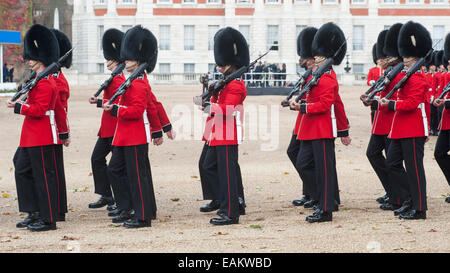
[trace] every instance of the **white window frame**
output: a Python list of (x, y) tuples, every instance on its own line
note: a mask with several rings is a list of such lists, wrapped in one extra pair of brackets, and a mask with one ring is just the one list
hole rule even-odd
[[(197, 4), (197, 0), (182, 0), (182, 4), (192, 5)], [(192, 2), (185, 2), (187, 1), (194, 1)]]
[[(274, 41), (276, 41), (278, 42), (277, 47), (278, 45), (278, 51), (280, 47), (280, 26), (278, 25), (267, 25), (267, 40), (266, 38), (267, 49), (268, 49), (272, 46)], [(271, 26), (276, 26), (277, 28), (277, 35), (276, 39), (272, 41), (273, 42), (269, 44), (269, 30)]]
[[(214, 37), (217, 32), (220, 28), (220, 25), (208, 25), (208, 51), (210, 51), (214, 50)], [(210, 32), (214, 27), (215, 31), (216, 32), (212, 33)], [(194, 31), (195, 33), (195, 29), (194, 27)]]
[[(277, 5), (281, 4), (281, 0), (266, 0), (265, 4), (272, 5)], [(269, 1), (273, 1), (274, 2), (269, 2)]]
[[(183, 47), (184, 51), (194, 51), (195, 49), (195, 25), (184, 25), (183, 28)], [(193, 40), (192, 38), (193, 42), (192, 49), (186, 49), (186, 28), (187, 26), (192, 27), (193, 27)]]
[(399, 0), (393, 0), (393, 2), (384, 2), (388, 0), (380, 0), (382, 1), (381, 4), (384, 5), (395, 5), (399, 4)]
[[(350, 4), (355, 5), (363, 5), (367, 4), (367, 0), (363, 0), (360, 2), (355, 2), (357, 3), (354, 2), (355, 0), (352, 0), (352, 3)], [(360, 0), (357, 0), (358, 1)]]
[[(159, 68), (158, 66), (159, 72), (159, 74), (171, 74), (171, 64), (169, 63), (159, 63)], [(168, 67), (168, 72), (162, 71), (162, 69), (160, 69), (164, 66)]]
[(323, 0), (323, 5), (334, 5), (338, 4), (338, 0)]
[[(222, 0), (206, 0), (206, 4), (209, 5), (215, 5), (222, 4)], [(212, 1), (214, 2), (211, 2)]]
[[(95, 5), (101, 5), (102, 6), (107, 5), (107, 0), (96, 0), (95, 3)], [(102, 1), (104, 2), (101, 2)]]
[(104, 25), (97, 25), (97, 30), (98, 44), (99, 42), (98, 49), (101, 50), (102, 50), (102, 42), (103, 36), (105, 32), (105, 30)]
[(424, 1), (423, 0), (419, 0), (419, 2), (409, 2), (411, 1), (415, 1), (413, 0), (406, 0), (406, 4), (416, 5), (423, 4), (424, 4)]
[(435, 5), (442, 5), (446, 4), (448, 0), (444, 0), (441, 2), (433, 2), (436, 0), (430, 0), (430, 4)]
[[(432, 30), (432, 34), (431, 32), (432, 38), (432, 46), (435, 46), (434, 50), (442, 50), (444, 46), (446, 34), (445, 25), (433, 25)], [(436, 27), (441, 27), (442, 29), (442, 37), (435, 37), (435, 31)], [(440, 40), (440, 41), (436, 46), (436, 42), (439, 38)]]
[[(136, 4), (136, 0), (119, 0), (118, 3), (120, 5), (134, 5)], [(130, 2), (123, 2), (125, 1), (132, 1)]]
[[(352, 65), (353, 73), (362, 74), (366, 73), (364, 72), (365, 66), (363, 63), (362, 63), (353, 63)], [(358, 67), (362, 68), (361, 69), (361, 71), (357, 71), (355, 70), (355, 66)]]
[[(186, 74), (195, 74), (195, 63), (183, 63), (183, 73)], [(192, 65), (193, 69), (193, 71), (191, 72), (187, 72), (186, 69), (187, 65)]]
[[(164, 40), (161, 38), (161, 27), (168, 27), (168, 48), (163, 48), (159, 47), (159, 50), (166, 51), (170, 50), (171, 48), (171, 25), (159, 25), (159, 39), (160, 43), (159, 44), (160, 46), (164, 43), (160, 42)], [(167, 39), (163, 39), (165, 40)]]
[(96, 72), (100, 74), (104, 74), (105, 72), (105, 64), (103, 63), (97, 63), (96, 68)]
[[(248, 45), (250, 45), (251, 33), (251, 24), (242, 24), (238, 26), (238, 29), (243, 35), (246, 40)], [(241, 27), (248, 27), (248, 37), (246, 37), (243, 33), (241, 29)]]
[(240, 4), (251, 4), (252, 2), (252, 0), (237, 0), (237, 4), (239, 5)]
[(159, 0), (157, 0), (157, 4), (171, 4), (174, 2), (171, 0), (163, 1)]
[[(355, 51), (363, 51), (364, 49), (365, 37), (366, 33), (366, 29), (364, 25), (353, 25), (353, 37), (352, 50)], [(359, 48), (355, 49), (355, 40), (354, 33), (355, 27), (362, 27), (363, 33), (362, 31), (363, 37), (362, 36), (361, 46), (363, 48)]]
[(310, 4), (310, 1), (308, 0), (294, 0), (294, 5), (299, 4), (297, 5), (301, 5)]

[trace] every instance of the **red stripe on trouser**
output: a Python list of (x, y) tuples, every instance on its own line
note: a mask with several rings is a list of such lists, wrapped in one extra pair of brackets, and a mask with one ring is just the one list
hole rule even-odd
[(45, 164), (43, 152), (43, 148), (41, 145), (41, 152), (43, 168), (44, 178), (45, 179), (47, 192), (49, 204), (50, 214), (50, 220), (52, 224), (53, 222), (52, 210), (51, 205), (50, 196), (48, 186), (47, 177), (46, 179)]
[(231, 204), (230, 191), (229, 177), (229, 173), (228, 156), (228, 146), (226, 146), (226, 158), (227, 172), (227, 176), (228, 190), (229, 206), (228, 213), (228, 217), (230, 217)]
[(325, 139), (323, 142), (324, 164), (325, 170), (325, 197), (324, 210), (326, 213), (327, 201), (327, 173), (326, 158), (325, 143)]
[(415, 145), (415, 138), (413, 138), (413, 142), (414, 150), (413, 148), (414, 153), (414, 157), (416, 173), (418, 185), (419, 195), (419, 208), (420, 206), (419, 210), (422, 211), (422, 207), (421, 192), (419, 177), (417, 166), (416, 158)]
[(144, 210), (143, 197), (141, 187), (139, 172), (139, 168), (138, 164), (137, 155), (136, 146), (135, 149), (135, 154), (137, 170), (137, 174), (139, 187), (141, 199), (142, 211), (142, 220), (145, 220), (144, 213), (145, 211)]
[(55, 167), (55, 170), (57, 182), (57, 190), (58, 206), (58, 212), (60, 213), (61, 209), (60, 211), (60, 201), (59, 197), (60, 199), (59, 183), (58, 170), (56, 160), (55, 152), (55, 148), (53, 146), (53, 151)]

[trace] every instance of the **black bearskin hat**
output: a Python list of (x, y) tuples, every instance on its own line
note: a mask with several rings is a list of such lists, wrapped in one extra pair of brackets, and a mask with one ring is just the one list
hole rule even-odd
[(445, 39), (444, 46), (444, 61), (447, 61), (443, 64), (446, 66), (448, 66), (448, 62), (450, 59), (450, 33), (448, 33)]
[(377, 60), (379, 59), (377, 55), (377, 44), (374, 44), (372, 48), (372, 53), (373, 61), (375, 65), (377, 64)]
[(297, 53), (302, 59), (313, 58), (312, 49), (312, 44), (314, 37), (317, 32), (317, 28), (311, 27), (307, 27), (300, 32), (297, 38)]
[(120, 63), (122, 61), (120, 56), (121, 50), (121, 44), (124, 36), (123, 32), (117, 29), (113, 28), (106, 30), (102, 38), (102, 42), (103, 54), (105, 59), (115, 61)]
[(410, 21), (404, 24), (400, 30), (398, 40), (398, 47), (400, 56), (407, 57), (425, 57), (429, 50), (432, 49), (432, 42), (430, 34), (426, 28), (423, 25)]
[(398, 41), (399, 34), (400, 30), (403, 25), (403, 24), (399, 23), (395, 23), (397, 24), (392, 25), (387, 32), (385, 37), (385, 41), (383, 49), (383, 53), (387, 56), (394, 57), (400, 57), (397, 41)]
[[(56, 29), (51, 29), (58, 41), (59, 46), (60, 56), (58, 57), (62, 57), (65, 54), (70, 50), (72, 49), (72, 46), (70, 41), (66, 34)], [(72, 53), (70, 53), (68, 58), (61, 65), (67, 68), (70, 68), (72, 63)]]
[[(335, 23), (330, 22), (321, 26), (314, 37), (312, 47), (312, 52), (314, 56), (323, 56), (327, 58), (334, 57), (334, 65), (339, 65), (344, 58), (347, 50), (346, 40), (343, 31)], [(334, 56), (338, 50), (342, 45), (342, 48), (337, 56), (335, 58)]]
[(388, 30), (384, 30), (379, 33), (376, 44), (376, 51), (377, 59), (379, 59), (387, 57), (383, 50), (384, 48), (386, 37)]
[(220, 66), (233, 65), (231, 64), (237, 65), (238, 68), (249, 65), (250, 59), (249, 50), (247, 42), (244, 36), (236, 29), (228, 27), (218, 30), (214, 37), (214, 56), (216, 64)]
[(440, 51), (435, 51), (433, 57), (433, 61), (435, 66), (439, 67), (442, 63), (444, 51), (442, 50), (438, 50)]
[(123, 38), (120, 51), (120, 55), (122, 60), (131, 60), (140, 62), (141, 64), (145, 62), (149, 65), (146, 69), (147, 73), (151, 73), (155, 67), (157, 59), (158, 51), (157, 40), (155, 36), (148, 29), (144, 28), (140, 25), (137, 25), (126, 32)]
[(48, 66), (54, 62), (58, 61), (60, 55), (59, 52), (59, 47), (57, 39), (53, 33), (48, 28), (44, 26), (39, 24), (35, 24), (28, 30), (25, 36), (24, 40), (24, 44), (23, 59), (28, 60), (33, 60), (42, 62), (46, 66)]

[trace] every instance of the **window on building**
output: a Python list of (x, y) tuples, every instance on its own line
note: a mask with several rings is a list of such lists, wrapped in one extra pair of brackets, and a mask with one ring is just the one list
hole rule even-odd
[(102, 49), (102, 42), (104, 31), (104, 25), (98, 25), (97, 31), (98, 33), (98, 39), (97, 39), (99, 43), (99, 47), (101, 51)]
[(354, 73), (362, 73), (360, 74), (364, 73), (364, 64), (353, 64), (353, 69)]
[(247, 42), (247, 44), (250, 44), (250, 25), (239, 25), (239, 30), (242, 34), (243, 35)]
[(302, 30), (306, 28), (308, 26), (304, 25), (296, 25), (296, 36), (294, 37), (298, 37), (298, 36)]
[(207, 3), (221, 3), (221, 0), (208, 0)]
[(309, 0), (295, 0), (295, 3), (309, 3)]
[(444, 41), (444, 26), (442, 25), (434, 25), (433, 28), (432, 44), (433, 44), (435, 50), (441, 50), (443, 49)]
[(185, 63), (184, 66), (184, 73), (187, 74), (191, 74), (195, 73), (195, 64), (191, 63)]
[(384, 4), (385, 3), (396, 3), (396, 0), (382, 0)]
[(392, 26), (388, 25), (384, 25), (384, 30), (390, 30), (388, 29)]
[(364, 50), (364, 26), (353, 26), (353, 50)]
[(352, 0), (352, 2), (351, 0), (352, 4), (365, 4), (366, 2), (366, 0)]
[(238, 3), (251, 3), (251, 0), (238, 0)]
[(97, 4), (105, 4), (105, 0), (97, 0)]
[(431, 3), (438, 4), (443, 3), (446, 1), (444, 0), (431, 0)]
[(277, 44), (279, 48), (278, 30), (278, 25), (268, 25), (267, 34), (267, 48), (269, 49), (272, 45)]
[(167, 4), (165, 3), (171, 3), (171, 0), (158, 0), (158, 4), (159, 3)]
[(124, 33), (133, 27), (132, 25), (122, 25), (122, 30)]
[(217, 65), (213, 63), (209, 63), (208, 66), (208, 72), (213, 73), (214, 73), (214, 71), (216, 66)]
[(422, 0), (407, 0), (407, 3), (415, 4), (422, 3)]
[(279, 3), (279, 0), (266, 0), (266, 3)]
[(159, 49), (162, 50), (170, 50), (170, 25), (160, 25), (159, 28), (159, 35), (160, 33), (159, 42)]
[(196, 2), (196, 0), (183, 0), (183, 3), (187, 3), (192, 4)]
[(336, 4), (337, 2), (337, 0), (323, 0), (323, 3), (326, 4)]
[(184, 50), (194, 50), (195, 46), (195, 26), (191, 25), (185, 25), (184, 28)]
[(170, 74), (170, 63), (160, 63), (159, 66), (159, 73), (162, 74)]
[(121, 3), (126, 4), (131, 4), (135, 3), (135, 0), (121, 0)]
[(219, 29), (219, 26), (217, 25), (209, 25), (208, 28), (208, 50), (213, 50), (214, 48), (214, 37), (216, 33)]
[(104, 73), (104, 63), (97, 63), (97, 72), (100, 73)]

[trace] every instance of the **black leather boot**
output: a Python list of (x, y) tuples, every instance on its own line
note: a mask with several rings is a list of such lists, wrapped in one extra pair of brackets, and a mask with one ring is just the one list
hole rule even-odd
[(380, 209), (384, 210), (388, 210), (393, 211), (399, 209), (400, 207), (399, 205), (395, 205), (390, 203), (384, 203), (380, 205)]
[(292, 204), (295, 206), (302, 206), (307, 202), (310, 200), (312, 200), (307, 196), (305, 196), (300, 199), (296, 199), (292, 201)]
[(227, 216), (224, 215), (220, 217), (222, 218), (214, 218), (210, 219), (210, 223), (213, 225), (225, 225), (238, 224), (239, 222), (239, 217), (233, 218), (231, 218)]
[(316, 206), (318, 203), (318, 201), (312, 200), (312, 199), (304, 203), (304, 208), (313, 208), (315, 204)]
[(45, 231), (52, 230), (56, 230), (56, 223), (48, 223), (41, 219), (39, 219), (39, 220), (32, 224), (28, 225), (28, 230), (35, 232)]
[(25, 228), (29, 225), (34, 223), (39, 220), (39, 212), (35, 212), (31, 213), (28, 213), (28, 216), (22, 221), (17, 223), (16, 226), (18, 228)]
[(402, 206), (398, 209), (394, 210), (394, 215), (397, 216), (401, 214), (403, 214), (409, 211), (410, 210), (411, 210), (412, 205), (411, 200), (406, 200), (408, 201), (403, 202)]
[(376, 199), (376, 203), (377, 202), (381, 204), (388, 202), (389, 198), (387, 195), (387, 194), (383, 196)]
[(409, 210), (411, 211), (402, 214), (401, 213), (399, 217), (400, 219), (411, 220), (426, 219), (426, 211)]
[(317, 211), (319, 212), (315, 212), (313, 215), (309, 216), (306, 217), (306, 221), (310, 223), (321, 222), (325, 222), (332, 221), (332, 212), (331, 212)]
[(114, 198), (112, 197), (101, 196), (98, 201), (89, 204), (89, 208), (93, 209), (96, 208), (100, 208), (109, 205), (113, 205), (114, 203)]
[(139, 220), (136, 218), (132, 219), (131, 219), (124, 222), (124, 227), (129, 228), (138, 228), (147, 227), (151, 227), (151, 221), (149, 220), (144, 220), (146, 221)]
[(450, 196), (448, 196), (447, 198), (446, 196), (445, 202), (450, 203)]
[(203, 212), (209, 212), (213, 211), (218, 210), (220, 206), (220, 202), (217, 200), (212, 200), (211, 202), (201, 207), (200, 206), (200, 211)]
[(128, 211), (122, 210), (119, 215), (112, 218), (112, 222), (115, 223), (122, 223), (132, 218), (133, 216), (132, 212), (130, 211), (132, 210)]

